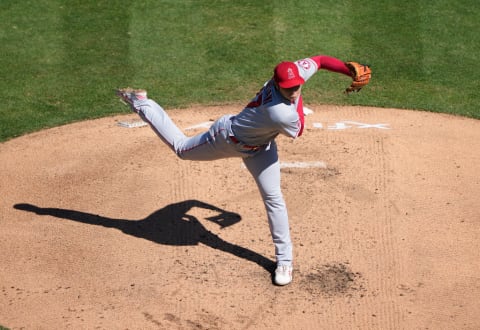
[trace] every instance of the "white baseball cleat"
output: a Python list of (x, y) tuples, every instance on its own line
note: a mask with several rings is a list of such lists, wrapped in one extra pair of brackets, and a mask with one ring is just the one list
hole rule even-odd
[(275, 271), (275, 275), (274, 280), (275, 284), (282, 286), (285, 285), (289, 284), (292, 280), (293, 274), (293, 267), (288, 265), (278, 265)]
[(138, 113), (138, 109), (134, 106), (135, 101), (147, 100), (147, 91), (142, 89), (133, 89), (129, 87), (125, 88), (119, 89), (116, 90), (117, 97), (118, 96), (126, 103), (131, 107), (132, 111)]

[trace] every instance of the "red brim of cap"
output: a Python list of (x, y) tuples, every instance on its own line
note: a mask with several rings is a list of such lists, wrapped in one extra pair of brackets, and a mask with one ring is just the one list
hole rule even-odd
[(282, 88), (291, 88), (297, 86), (302, 85), (306, 82), (305, 81), (303, 78), (299, 77), (298, 78), (281, 82), (278, 83), (278, 85)]

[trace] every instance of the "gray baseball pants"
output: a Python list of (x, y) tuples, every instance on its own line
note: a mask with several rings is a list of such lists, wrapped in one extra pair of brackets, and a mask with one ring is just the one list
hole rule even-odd
[(276, 261), (278, 265), (292, 265), (292, 250), (287, 209), (281, 190), (281, 177), (276, 142), (272, 141), (269, 145), (261, 147), (257, 150), (252, 150), (240, 143), (235, 143), (229, 138), (233, 134), (230, 128), (232, 114), (223, 116), (213, 123), (209, 130), (205, 132), (192, 137), (187, 137), (174, 123), (161, 106), (151, 99), (145, 100), (136, 100), (134, 104), (142, 119), (148, 123), (155, 132), (182, 160), (207, 161), (231, 157), (241, 157), (246, 167), (256, 181), (266, 209), (270, 231), (275, 248)]

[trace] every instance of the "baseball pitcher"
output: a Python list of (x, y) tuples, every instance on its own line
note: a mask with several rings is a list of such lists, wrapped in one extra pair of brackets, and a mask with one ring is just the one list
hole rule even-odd
[(301, 137), (304, 127), (303, 103), (301, 93), (303, 84), (319, 70), (323, 69), (349, 76), (353, 81), (345, 91), (347, 93), (356, 92), (369, 83), (371, 72), (369, 66), (353, 62), (344, 62), (331, 56), (319, 55), (291, 62), (282, 62), (274, 68), (273, 77), (266, 82), (254, 98), (237, 114), (227, 114), (215, 121), (208, 131), (188, 138), (172, 121), (162, 107), (153, 100), (149, 99), (145, 90), (126, 88), (117, 90), (117, 95), (131, 107), (176, 154), (180, 158), (186, 160), (207, 161), (230, 157), (240, 157), (255, 180), (261, 194), (266, 210), (270, 231), (274, 245), (277, 266), (274, 275), (274, 282), (278, 285), (286, 285), (292, 281), (293, 269), (292, 243), (290, 236), (288, 215), (280, 184), (280, 169), (275, 138), (280, 134), (293, 138)]

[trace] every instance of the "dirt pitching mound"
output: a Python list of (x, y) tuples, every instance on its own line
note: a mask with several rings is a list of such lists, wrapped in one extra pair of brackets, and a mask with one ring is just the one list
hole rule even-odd
[[(431, 113), (359, 107), (312, 106), (304, 135), (296, 141), (281, 137), (277, 140), (282, 168), (282, 186), (289, 210), (295, 258), (294, 282), (284, 288), (272, 285), (274, 253), (265, 213), (257, 188), (239, 158), (199, 163), (178, 160), (148, 127), (138, 127), (138, 119), (134, 114), (77, 123), (34, 133), (0, 144), (1, 201), (0, 236), (0, 324), (13, 329), (429, 329), (479, 329), (480, 279), (479, 271), (480, 229), (480, 121)], [(223, 113), (238, 113), (238, 106), (169, 110), (173, 120), (188, 134), (197, 134)]]

